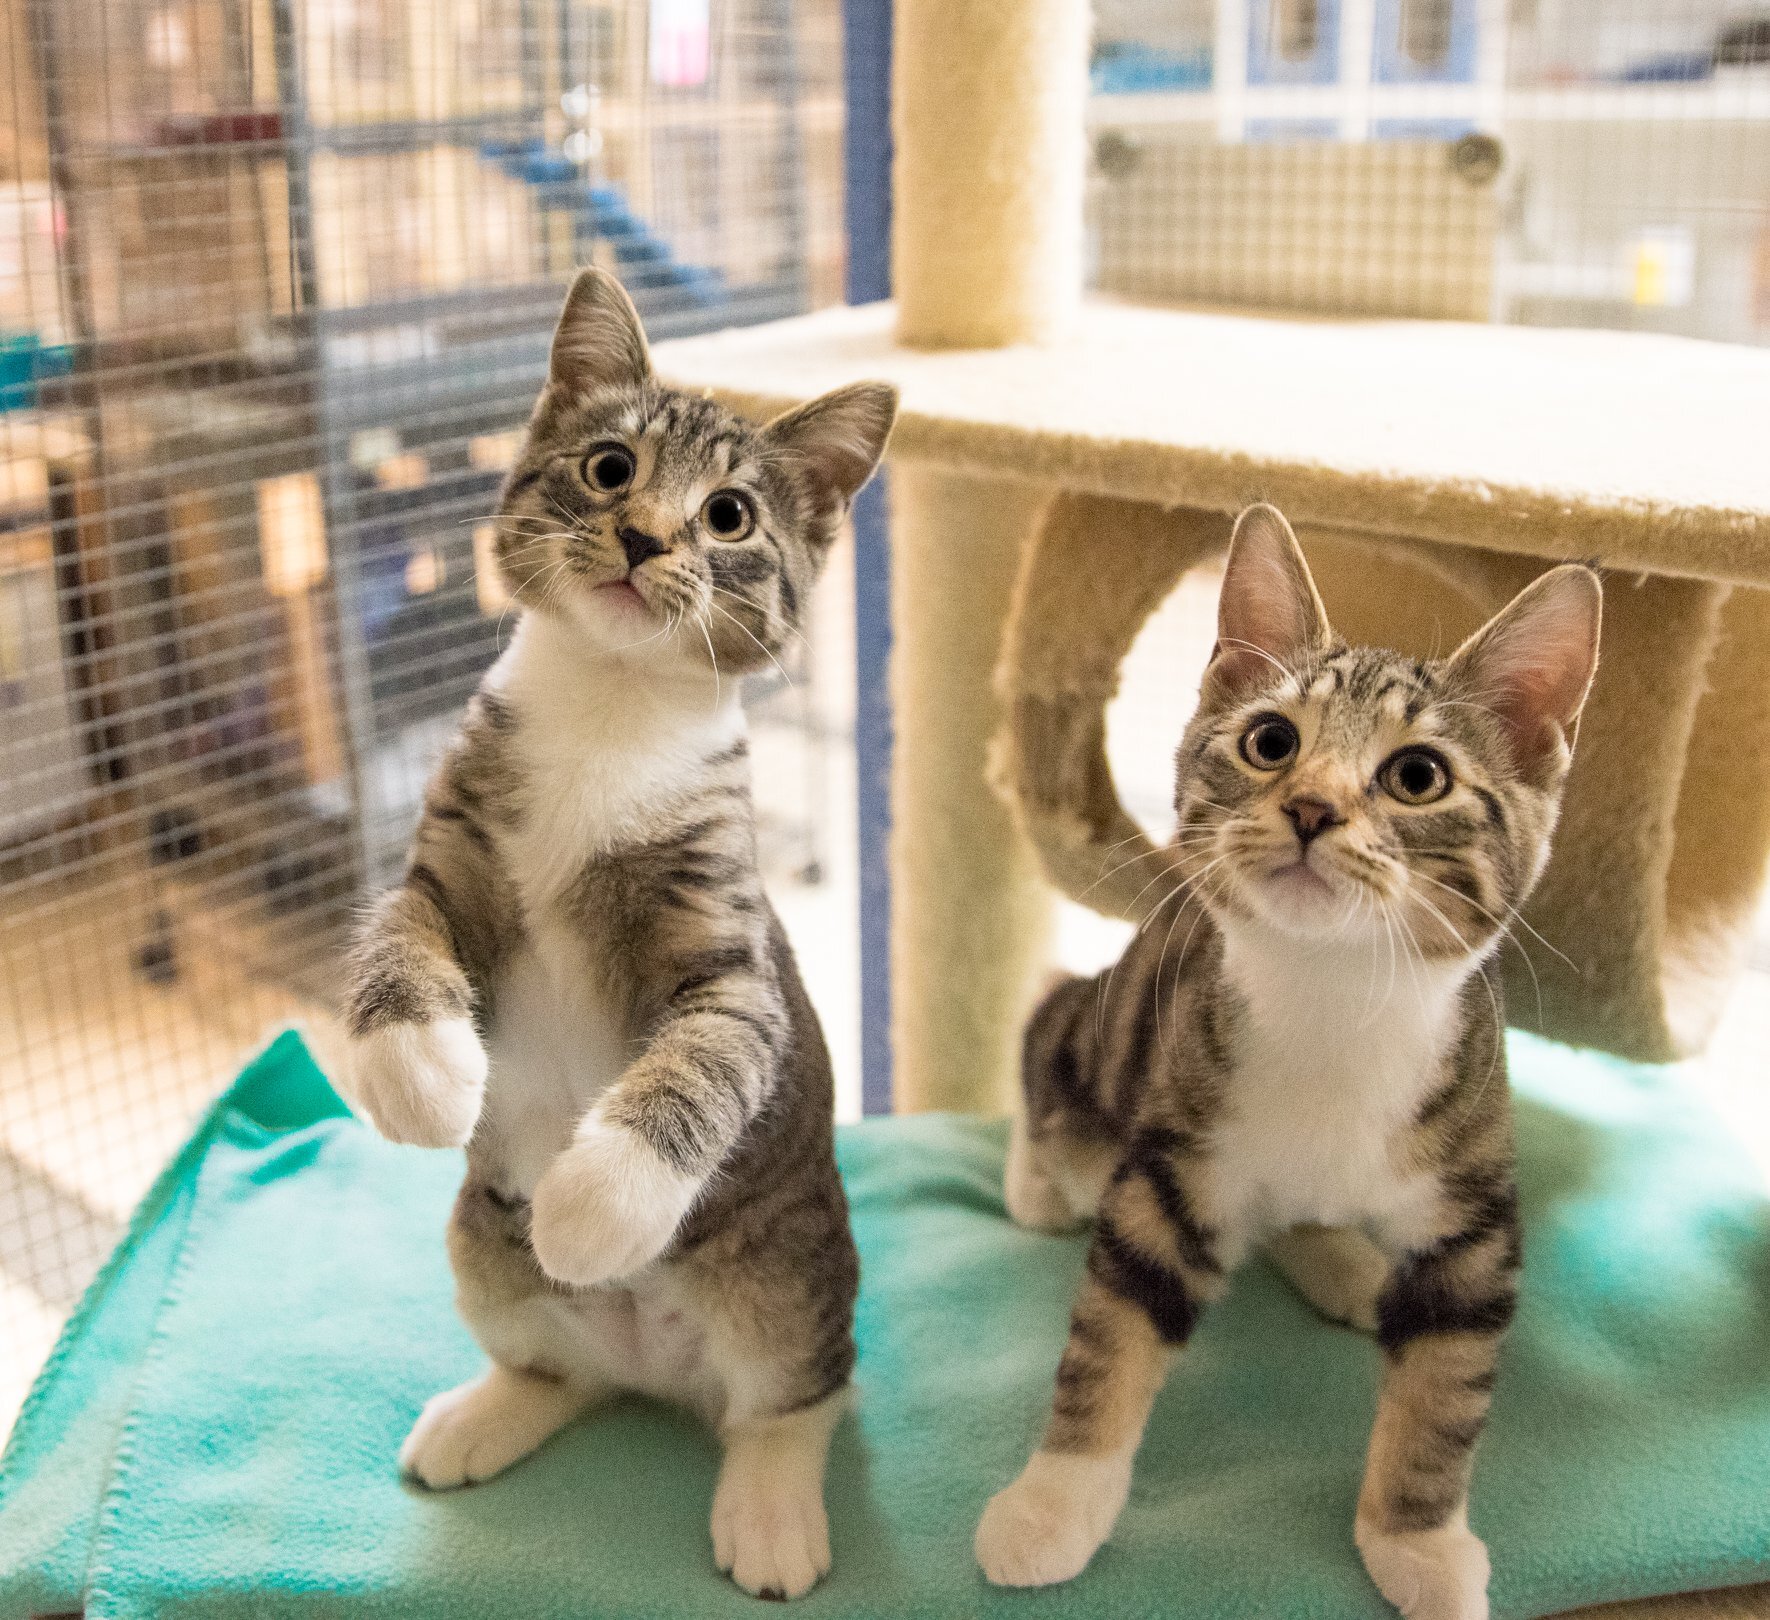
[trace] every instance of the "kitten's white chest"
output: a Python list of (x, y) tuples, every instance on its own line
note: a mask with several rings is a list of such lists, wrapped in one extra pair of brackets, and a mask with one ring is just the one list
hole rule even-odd
[(496, 1179), (508, 1191), (529, 1196), (544, 1169), (568, 1143), (576, 1123), (621, 1072), (627, 1061), (627, 1033), (617, 1010), (598, 979), (582, 942), (569, 930), (543, 922), (505, 968), (496, 988), (496, 1012), (487, 1047), (491, 1071), (475, 1143)]
[(555, 903), (590, 858), (657, 835), (664, 818), (696, 786), (708, 758), (730, 747), (745, 735), (745, 718), (734, 687), (722, 691), (709, 683), (666, 680), (616, 662), (596, 661), (557, 627), (529, 619), (489, 679), (519, 717), (511, 746), (521, 782), (522, 819), (503, 839), (506, 862), (530, 913), (537, 916)]
[(1232, 975), (1250, 1003), (1250, 1017), (1237, 1036), (1235, 1074), (1217, 1140), (1217, 1186), (1225, 1205), (1236, 1212), (1250, 1235), (1306, 1222), (1328, 1225), (1406, 1222), (1411, 1206), (1432, 1195), (1428, 1182), (1398, 1175), (1390, 1157), (1390, 1145), (1435, 1085), (1464, 972), (1421, 969), (1392, 981), (1385, 961), (1374, 970), (1362, 963), (1326, 970), (1310, 960), (1255, 958), (1231, 948)]
[(491, 1074), (476, 1145), (509, 1189), (527, 1194), (595, 1099), (617, 1079), (630, 1059), (630, 1033), (598, 972), (583, 920), (563, 903), (572, 885), (591, 860), (661, 834), (699, 780), (707, 759), (743, 737), (745, 716), (734, 698), (712, 707), (710, 691), (650, 682), (643, 672), (596, 664), (549, 625), (526, 622), (490, 682), (515, 712), (512, 764), (519, 774), (520, 820), (499, 838), (502, 861), (522, 900), (526, 939), (499, 976), (489, 1048)]

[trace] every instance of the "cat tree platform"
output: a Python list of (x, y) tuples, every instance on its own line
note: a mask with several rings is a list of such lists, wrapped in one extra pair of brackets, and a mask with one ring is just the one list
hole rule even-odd
[[(893, 1045), (896, 1106), (1003, 1107), (1012, 1095), (1019, 1017), (1043, 956), (1047, 878), (1097, 909), (1137, 918), (1152, 870), (1105, 770), (1103, 711), (1131, 636), (1180, 574), (1221, 547), (1233, 512), (1256, 498), (1276, 502), (1300, 529), (1336, 627), (1353, 638), (1442, 651), (1549, 559), (1599, 559), (1608, 571), (1604, 652), (1552, 865), (1526, 917), (1550, 945), (1511, 965), (1513, 1021), (1634, 1057), (1664, 1058), (1699, 1046), (1737, 962), (1770, 847), (1770, 797), (1759, 768), (1770, 743), (1770, 466), (1770, 353), (1658, 336), (1395, 321), (1324, 321), (1158, 310), (1093, 302), (1052, 342), (987, 349), (916, 350), (897, 343), (892, 305), (853, 307), (658, 346), (663, 377), (761, 417), (859, 377), (889, 378), (903, 393), (891, 454), (893, 781)], [(1175, 694), (1176, 735), (1191, 694)]]
[(1611, 568), (1770, 587), (1770, 352), (1646, 335), (1407, 321), (1273, 319), (1092, 302), (1057, 342), (984, 350), (914, 350), (894, 342), (894, 306), (836, 307), (805, 317), (659, 345), (656, 361), (668, 382), (713, 392), (751, 414), (766, 415), (858, 377), (890, 379), (903, 393), (893, 463), (1037, 483), (1054, 490), (1232, 512), (1256, 497), (1272, 501), (1297, 522), (1557, 559), (1600, 557)]

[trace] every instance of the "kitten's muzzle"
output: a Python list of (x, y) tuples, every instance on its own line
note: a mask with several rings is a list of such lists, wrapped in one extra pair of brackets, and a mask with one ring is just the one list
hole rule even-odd
[(616, 533), (631, 572), (650, 559), (665, 554), (669, 547), (653, 536), (631, 526), (621, 526)]
[(1319, 798), (1300, 796), (1286, 801), (1281, 807), (1282, 812), (1292, 825), (1301, 848), (1306, 851), (1313, 840), (1333, 827), (1343, 825), (1344, 819), (1331, 804)]

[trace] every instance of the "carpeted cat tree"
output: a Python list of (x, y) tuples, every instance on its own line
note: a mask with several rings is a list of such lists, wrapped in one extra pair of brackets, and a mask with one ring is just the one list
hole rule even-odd
[(1599, 558), (1609, 570), (1604, 652), (1552, 865), (1525, 918), (1547, 944), (1511, 961), (1512, 1018), (1556, 1037), (1657, 1060), (1699, 1047), (1737, 967), (1770, 847), (1770, 796), (1762, 769), (1770, 732), (1770, 511), (1770, 355), (1663, 337), (1395, 322), (1280, 321), (1084, 303), (1080, 295), (1087, 10), (1081, 0), (1023, 0), (1014, 6), (897, 0), (893, 279), (898, 300), (658, 347), (664, 374), (763, 414), (862, 375), (891, 377), (903, 390), (890, 479), (893, 622), (893, 1057), (895, 1106), (1001, 1109), (1013, 1098), (1018, 1024), (1045, 953), (1050, 884), (1100, 911), (1136, 918), (1161, 893), (1149, 846), (1119, 806), (1104, 759), (1104, 709), (1135, 630), (1177, 579), (1222, 548), (1233, 512), (1254, 498), (1276, 501), (1299, 527), (1338, 629), (1424, 652), (1447, 646), (1550, 559)]

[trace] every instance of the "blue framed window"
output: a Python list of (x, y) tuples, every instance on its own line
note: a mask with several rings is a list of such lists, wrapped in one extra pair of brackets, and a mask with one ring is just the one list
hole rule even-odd
[(1475, 79), (1479, 21), (1476, 0), (1376, 0), (1372, 71), (1376, 83), (1471, 83)]
[(1247, 80), (1252, 85), (1328, 85), (1338, 79), (1340, 20), (1340, 0), (1254, 0), (1249, 9)]

